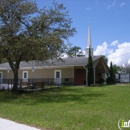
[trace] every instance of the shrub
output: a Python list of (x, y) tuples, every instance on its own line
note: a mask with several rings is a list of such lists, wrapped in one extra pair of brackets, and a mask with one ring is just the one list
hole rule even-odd
[(98, 81), (98, 83), (102, 85), (105, 81), (103, 78), (99, 78)]
[(109, 76), (106, 80), (107, 84), (115, 84), (115, 82), (114, 78), (110, 77)]

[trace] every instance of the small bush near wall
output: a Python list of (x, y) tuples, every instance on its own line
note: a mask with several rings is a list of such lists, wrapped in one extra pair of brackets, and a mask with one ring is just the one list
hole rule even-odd
[(99, 78), (97, 82), (98, 84), (103, 85), (103, 83), (106, 81), (102, 78)]
[(115, 82), (114, 78), (108, 77), (106, 80), (107, 84), (115, 84)]

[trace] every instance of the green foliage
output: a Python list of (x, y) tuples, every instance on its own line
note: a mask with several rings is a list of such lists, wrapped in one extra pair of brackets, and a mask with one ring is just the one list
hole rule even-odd
[(115, 79), (112, 77), (108, 77), (106, 80), (107, 84), (115, 84)]
[(112, 63), (111, 61), (110, 66), (110, 77), (113, 78), (114, 76)]
[(89, 86), (94, 83), (94, 77), (93, 64), (91, 53), (91, 49), (89, 47), (89, 51), (88, 64), (88, 84)]
[(4, 63), (8, 61), (7, 60), (6, 58), (1, 58), (0, 61), (0, 63)]
[(118, 73), (119, 67), (120, 66), (114, 65), (113, 66), (113, 72), (114, 74)]
[(111, 61), (110, 66), (110, 75), (106, 80), (107, 84), (114, 84), (115, 83), (114, 74), (114, 69)]
[(69, 50), (67, 53), (70, 57), (76, 57), (78, 53), (79, 55), (80, 53), (81, 48), (77, 46), (75, 46), (70, 49)]
[(102, 78), (99, 78), (97, 82), (97, 83), (101, 85), (106, 81)]
[(0, 24), (1, 22), (0, 29), (0, 59), (2, 58), (6, 58), (14, 74), (14, 88), (17, 89), (18, 79), (18, 71), (20, 62), (24, 60), (27, 61), (32, 60), (43, 61), (43, 62), (48, 59), (59, 59), (62, 53), (66, 53), (69, 47), (68, 38), (74, 35), (75, 31), (75, 28), (72, 28), (71, 25), (72, 21), (69, 17), (68, 12), (65, 7), (61, 4), (57, 4), (56, 2), (53, 2), (53, 6), (47, 9), (48, 8), (43, 7), (43, 9), (38, 9), (37, 5), (35, 2), (28, 0), (0, 0)]

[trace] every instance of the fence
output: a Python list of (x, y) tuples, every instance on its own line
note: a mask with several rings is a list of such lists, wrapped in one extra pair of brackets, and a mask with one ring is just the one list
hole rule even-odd
[[(74, 85), (74, 79), (72, 78), (43, 78), (41, 79), (18, 79), (18, 86), (20, 89), (20, 84), (24, 82), (25, 82), (32, 85), (32, 84), (39, 83), (44, 83), (44, 86), (50, 86), (48, 87), (55, 86), (69, 86)], [(13, 87), (13, 83), (14, 79), (1, 79), (0, 82), (0, 89), (4, 87), (6, 89), (11, 89)]]

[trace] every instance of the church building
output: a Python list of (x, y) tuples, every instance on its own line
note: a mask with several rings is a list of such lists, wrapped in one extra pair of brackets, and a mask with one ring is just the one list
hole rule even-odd
[[(93, 62), (94, 76), (94, 84), (96, 84), (97, 80), (102, 77), (104, 77), (105, 72), (106, 73), (109, 73), (109, 69), (105, 60), (104, 61), (104, 56), (100, 55), (101, 56), (94, 56), (93, 53), (92, 43), (91, 42), (90, 25), (88, 25), (88, 37), (87, 46), (85, 49), (85, 55), (84, 57), (64, 58), (63, 57), (63, 61), (55, 61), (52, 65), (52, 60), (46, 60), (48, 61), (44, 63), (40, 62), (38, 63), (34, 61), (30, 61), (28, 62), (22, 61), (20, 64), (18, 75), (19, 79), (19, 82), (29, 82), (27, 83), (33, 82), (36, 80), (40, 80), (45, 82), (47, 84), (51, 83), (54, 84), (59, 84), (59, 85), (68, 83), (72, 85), (87, 85), (88, 81), (87, 83), (88, 72), (87, 67), (88, 61), (89, 49), (91, 50), (91, 54)], [(8, 63), (3, 63), (1, 64), (0, 65), (0, 84), (4, 84), (6, 80), (4, 79), (13, 79), (13, 73)]]

